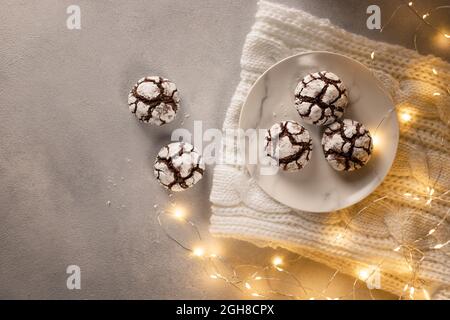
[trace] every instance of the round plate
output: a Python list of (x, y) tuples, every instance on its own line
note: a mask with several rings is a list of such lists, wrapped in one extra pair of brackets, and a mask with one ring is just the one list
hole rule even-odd
[[(313, 152), (308, 165), (298, 172), (285, 172), (281, 170), (265, 170), (265, 164), (259, 159), (251, 163), (247, 154), (246, 165), (251, 175), (265, 192), (278, 201), (294, 209), (312, 212), (327, 212), (342, 209), (358, 202), (370, 194), (383, 180), (389, 171), (395, 157), (399, 138), (398, 124), (392, 100), (382, 88), (380, 83), (364, 65), (345, 56), (326, 52), (311, 52), (296, 55), (285, 59), (276, 64), (262, 74), (252, 87), (242, 108), (239, 125), (243, 129), (268, 129), (276, 122), (284, 120), (294, 120), (305, 126), (309, 131), (313, 140)], [(339, 172), (334, 170), (325, 159), (321, 145), (321, 139), (324, 128), (306, 124), (301, 119), (294, 106), (294, 90), (298, 82), (309, 73), (326, 70), (337, 74), (346, 85), (349, 95), (349, 104), (344, 117), (359, 121), (370, 131), (374, 140), (374, 149), (371, 159), (365, 167), (352, 172)], [(264, 143), (261, 135), (246, 140), (246, 150), (261, 150)]]

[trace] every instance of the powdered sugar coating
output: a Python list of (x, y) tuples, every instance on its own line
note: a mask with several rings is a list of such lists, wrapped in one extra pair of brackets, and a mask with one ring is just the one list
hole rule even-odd
[(347, 90), (338, 76), (333, 73), (325, 71), (321, 71), (306, 76), (298, 84), (295, 90), (295, 106), (299, 114), (304, 121), (310, 124), (319, 125), (328, 125), (341, 118), (343, 115), (348, 102)]
[(162, 125), (173, 121), (179, 108), (179, 103), (180, 101), (177, 88), (175, 84), (167, 79), (156, 76), (153, 76), (140, 79), (131, 90), (128, 96), (128, 105), (131, 112), (134, 113), (139, 120), (148, 123), (158, 125)]
[(312, 150), (312, 141), (309, 133), (305, 128), (295, 121), (283, 121), (273, 125), (267, 132), (265, 138), (265, 149), (266, 155), (272, 159), (272, 164), (280, 167), (286, 171), (296, 171), (302, 169), (307, 164), (310, 159)]
[(372, 139), (368, 130), (360, 123), (356, 121), (348, 119), (344, 119), (343, 121), (338, 121), (328, 126), (325, 131), (322, 138), (322, 145), (325, 156), (330, 165), (337, 171), (352, 171), (363, 167), (370, 159), (373, 147)]
[(174, 142), (162, 148), (158, 154), (154, 164), (154, 174), (158, 181), (166, 188), (172, 191), (181, 191), (193, 186), (195, 184), (202, 178), (205, 168), (201, 155), (198, 152), (191, 144), (183, 142)]

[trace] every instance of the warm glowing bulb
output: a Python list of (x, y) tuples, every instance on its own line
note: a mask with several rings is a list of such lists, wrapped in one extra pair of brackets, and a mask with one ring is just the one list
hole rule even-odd
[(439, 96), (442, 95), (438, 92), (435, 92), (434, 91), (433, 96)]
[(378, 135), (376, 135), (372, 137), (372, 143), (374, 148), (377, 148), (375, 147), (379, 146), (380, 142), (380, 137), (379, 139)]
[(429, 13), (427, 13), (423, 15), (422, 18), (425, 19), (429, 16)]
[(176, 208), (174, 212), (173, 211), (173, 216), (177, 219), (181, 220), (184, 219), (185, 215), (184, 211), (180, 208)]
[(413, 4), (413, 2), (409, 2), (408, 5), (408, 6), (412, 6)]
[(393, 251), (398, 252), (401, 248), (401, 246), (399, 246), (394, 249), (393, 250)]
[(198, 257), (202, 257), (204, 255), (205, 251), (202, 247), (196, 247), (195, 249), (194, 247), (193, 254)]
[(436, 249), (440, 249), (445, 246), (444, 245), (444, 244), (437, 244), (432, 248)]
[(448, 34), (444, 34), (445, 37), (449, 39), (450, 37), (450, 35)]
[(410, 287), (410, 291), (409, 294), (411, 299), (413, 299), (414, 295), (415, 289), (414, 287)]
[(283, 262), (282, 258), (278, 256), (277, 256), (273, 258), (272, 263), (274, 266), (278, 266), (282, 264)]
[(432, 68), (432, 71), (434, 75), (438, 75), (438, 73), (436, 69), (434, 68)]
[(371, 54), (371, 59), (373, 60), (375, 56), (375, 52), (373, 51)]
[(359, 271), (358, 274), (359, 278), (364, 281), (366, 281), (367, 280), (369, 276), (369, 272), (367, 270), (363, 269)]
[(405, 112), (406, 113), (402, 113), (401, 115), (401, 119), (403, 122), (407, 122), (411, 121), (412, 117), (410, 114)]
[(251, 289), (251, 285), (247, 282), (245, 284), (245, 288), (249, 290)]
[(426, 289), (422, 289), (423, 291), (424, 296), (426, 300), (430, 300), (431, 299), (429, 294), (427, 290)]

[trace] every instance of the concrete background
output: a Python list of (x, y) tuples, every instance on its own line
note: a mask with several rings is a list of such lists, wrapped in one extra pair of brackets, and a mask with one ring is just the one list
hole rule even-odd
[[(191, 129), (194, 120), (202, 120), (204, 128), (220, 128), (227, 105), (239, 80), (239, 59), (245, 37), (251, 27), (256, 9), (256, 1), (157, 0), (107, 1), (66, 0), (24, 1), (2, 0), (0, 15), (0, 260), (0, 298), (26, 299), (31, 298), (132, 299), (136, 298), (151, 299), (186, 298), (190, 299), (243, 298), (239, 292), (207, 278), (195, 262), (165, 237), (156, 222), (152, 205), (167, 203), (167, 193), (153, 180), (152, 163), (157, 150), (169, 141), (171, 131), (180, 126)], [(411, 47), (414, 18), (403, 12), (383, 34), (366, 29), (366, 7), (375, 3), (381, 6), (383, 20), (396, 8), (396, 1), (337, 0), (283, 0), (282, 2), (327, 18), (350, 31)], [(176, 82), (181, 92), (183, 110), (175, 122), (161, 129), (138, 123), (126, 108), (127, 92), (139, 77), (154, 74), (165, 76)], [(207, 226), (210, 213), (208, 198), (213, 168), (209, 168), (205, 179), (194, 188), (176, 196), (177, 203), (185, 204), (202, 229)], [(313, 287), (321, 288), (333, 271), (310, 261), (304, 261), (297, 270)], [(272, 250), (257, 249), (248, 244), (229, 241), (223, 244), (228, 253), (263, 261), (272, 255)], [(70, 291), (66, 288), (66, 267), (72, 264), (81, 266), (82, 289)], [(66, 9), (71, 3), (81, 6), (81, 30), (68, 30)], [(349, 277), (339, 277), (332, 289), (334, 293), (346, 292), (352, 282)], [(450, 4), (446, 1), (417, 1), (427, 5)], [(437, 49), (430, 45), (424, 45), (424, 50)], [(390, 298), (389, 294), (379, 293), (380, 298)], [(368, 297), (362, 288), (360, 297)], [(184, 120), (183, 112), (192, 115)]]

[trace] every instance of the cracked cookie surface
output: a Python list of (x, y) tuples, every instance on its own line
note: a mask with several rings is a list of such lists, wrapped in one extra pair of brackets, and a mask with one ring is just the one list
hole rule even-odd
[(205, 168), (201, 155), (191, 144), (183, 142), (174, 142), (163, 147), (158, 154), (154, 164), (154, 174), (158, 181), (166, 188), (172, 191), (182, 191), (191, 187), (199, 181), (203, 176)]
[(312, 150), (312, 141), (309, 133), (305, 128), (295, 121), (283, 121), (273, 125), (270, 129), (267, 130), (265, 137), (265, 152), (267, 156), (271, 158), (271, 164), (279, 167), (286, 171), (297, 171), (303, 168), (307, 164), (310, 159)]
[(328, 126), (323, 133), (322, 142), (323, 150), (327, 161), (336, 171), (351, 171), (356, 170), (364, 166), (369, 160), (372, 154), (373, 144), (371, 136), (368, 130), (360, 123), (356, 121), (348, 119), (344, 119), (336, 122)]
[(328, 125), (341, 118), (343, 115), (348, 103), (348, 98), (347, 91), (343, 83), (339, 77), (333, 73), (325, 71), (321, 71), (307, 75), (299, 82), (295, 90), (295, 106), (301, 118), (307, 123), (317, 125)]
[(160, 126), (173, 121), (178, 111), (180, 101), (177, 88), (175, 84), (169, 80), (156, 76), (141, 78), (132, 88), (128, 96), (128, 102), (129, 110), (136, 115), (139, 120), (148, 123)]

